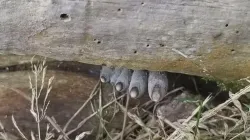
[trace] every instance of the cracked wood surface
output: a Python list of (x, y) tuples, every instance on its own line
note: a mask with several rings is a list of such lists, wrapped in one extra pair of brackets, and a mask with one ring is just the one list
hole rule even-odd
[(129, 68), (138, 69), (157, 70), (175, 72), (211, 77), (226, 80), (236, 80), (250, 75), (250, 15), (250, 0), (185, 0), (156, 0), (152, 1), (146, 0), (51, 0), (24, 0), (20, 1), (12, 0), (0, 0), (0, 53), (5, 54), (38, 55), (60, 60), (76, 61), (85, 63), (96, 64), (104, 64), (116, 66), (125, 66)]

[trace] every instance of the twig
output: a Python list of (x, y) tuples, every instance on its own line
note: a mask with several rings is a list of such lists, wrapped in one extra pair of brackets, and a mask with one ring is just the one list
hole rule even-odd
[[(100, 115), (96, 114), (97, 118), (98, 117), (100, 121), (99, 129), (104, 129), (107, 135), (110, 139), (111, 140), (112, 140), (112, 138), (105, 126), (104, 122), (103, 124), (103, 119), (101, 113), (101, 111), (100, 111)], [(93, 105), (91, 101), (91, 107), (93, 112), (95, 112), (94, 106)], [(103, 110), (101, 108), (103, 107), (101, 106), (98, 107), (100, 108), (98, 109)], [(99, 101), (99, 105), (100, 105), (102, 101)], [(100, 138), (98, 136), (97, 135), (96, 139)], [(102, 94), (100, 90), (99, 98), (100, 96), (100, 94)], [(100, 89), (101, 91), (101, 88)]]
[(202, 118), (202, 122), (203, 121), (215, 115), (216, 115), (216, 113), (220, 111), (220, 110), (224, 108), (231, 103), (232, 103), (232, 100), (236, 100), (240, 98), (238, 97), (240, 97), (248, 92), (250, 92), (250, 86), (245, 87), (244, 89), (233, 95), (233, 97), (232, 97), (223, 103), (219, 105), (213, 109), (209, 111), (205, 112)]
[[(165, 95), (161, 101), (164, 100), (171, 95), (175, 93), (184, 89), (184, 87), (181, 87), (174, 89), (170, 91)], [(149, 101), (139, 106), (146, 106), (150, 104), (154, 104), (155, 103), (151, 100), (149, 100)], [(159, 101), (159, 103), (160, 103), (160, 102)]]
[[(99, 112), (99, 116), (97, 113), (96, 115), (99, 119), (98, 136), (97, 134), (96, 139), (97, 140), (103, 136), (103, 129), (105, 129), (106, 131), (106, 129), (103, 123), (103, 118), (102, 114), (103, 116), (102, 103), (102, 85), (100, 85), (101, 87), (99, 89), (99, 107), (100, 111)], [(95, 112), (95, 110), (92, 103), (91, 104), (93, 112)]]
[(72, 121), (82, 110), (87, 104), (96, 94), (98, 92), (96, 92), (100, 84), (100, 81), (98, 81), (98, 82), (95, 86), (90, 95), (90, 96), (84, 103), (75, 113), (68, 121), (65, 125), (63, 129), (64, 132), (66, 132), (67, 128)]
[(123, 140), (124, 134), (125, 129), (127, 121), (127, 115), (129, 103), (130, 98), (130, 94), (128, 93), (127, 92), (126, 106), (124, 113), (124, 117), (122, 130), (121, 135), (121, 140)]
[(174, 89), (170, 91), (166, 94), (162, 100), (167, 99), (165, 98), (179, 91), (184, 90), (184, 87), (180, 87), (175, 89)]
[(28, 140), (26, 137), (19, 128), (20, 127), (18, 127), (13, 115), (12, 116), (12, 121), (15, 127), (16, 128), (23, 139)]
[(181, 55), (182, 56), (186, 58), (190, 58), (188, 56), (178, 50), (174, 48), (172, 48), (172, 51), (176, 52), (176, 53)]
[[(155, 110), (156, 110), (158, 106), (164, 103), (163, 101), (167, 99), (167, 97), (168, 97), (173, 94), (184, 89), (184, 87), (180, 87), (175, 89), (174, 89), (169, 92), (164, 96), (162, 100), (156, 103), (155, 104), (153, 110), (153, 114), (155, 114)], [(154, 102), (152, 100), (149, 101)]]
[(151, 135), (148, 134), (150, 133), (147, 133), (140, 135), (135, 139), (138, 140), (144, 140)]
[[(108, 121), (110, 122), (114, 119), (116, 114), (119, 112), (119, 108), (115, 102), (114, 107), (114, 109), (113, 114), (110, 120)], [(113, 94), (114, 99), (116, 99), (116, 93), (118, 93), (113, 85), (113, 91), (112, 96)], [(118, 109), (117, 110), (117, 108), (118, 108)]]
[(242, 135), (246, 132), (250, 130), (250, 127), (249, 127), (243, 131), (232, 138), (229, 140), (232, 140), (240, 136), (241, 135)]
[(80, 134), (76, 136), (75, 140), (81, 140), (87, 135), (89, 135), (93, 132), (91, 131), (86, 131), (88, 132), (83, 132)]
[[(175, 137), (178, 135), (178, 139), (179, 138), (181, 137), (182, 139), (183, 135), (179, 130), (175, 130), (168, 138), (167, 140), (173, 140), (174, 138)], [(190, 116), (186, 119), (185, 120), (182, 124), (186, 124), (187, 123), (199, 112), (200, 108), (200, 106), (198, 107), (192, 112), (191, 116)], [(203, 107), (205, 105), (210, 101), (211, 97), (212, 96), (208, 96), (204, 101), (202, 104)], [(192, 127), (194, 127), (193, 125)], [(177, 139), (176, 137), (175, 140), (176, 139)], [(201, 122), (201, 119), (200, 120)]]
[(159, 119), (167, 124), (176, 130), (181, 131), (183, 133), (181, 129), (176, 126), (174, 125), (176, 124), (174, 124), (169, 120), (166, 118), (159, 115), (157, 116), (158, 118)]
[(196, 81), (194, 77), (191, 77), (192, 80), (195, 87), (196, 92), (199, 94), (200, 94)]
[[(134, 122), (130, 124), (126, 127), (124, 135), (125, 136), (139, 127), (141, 126), (139, 125), (135, 122)], [(154, 106), (154, 103), (152, 102), (149, 103), (151, 104), (145, 104), (143, 105), (147, 107), (145, 108), (148, 110)], [(147, 117), (143, 120), (145, 121), (148, 121), (149, 117), (148, 117), (147, 113), (144, 112), (141, 117), (142, 118)], [(117, 140), (121, 137), (121, 133), (119, 133), (119, 134), (115, 136), (112, 140)]]
[(45, 117), (46, 119), (57, 131), (59, 134), (61, 132), (62, 133), (65, 140), (71, 140), (69, 138), (65, 133), (59, 126), (59, 125), (54, 122), (50, 117), (46, 116)]
[[(208, 119), (211, 118), (211, 117), (216, 115), (217, 113), (218, 112), (227, 107), (229, 104), (233, 102), (233, 100), (237, 100), (243, 95), (249, 92), (250, 92), (250, 86), (246, 86), (246, 87), (235, 94), (229, 99), (223, 103), (219, 105), (213, 109), (206, 112), (202, 114), (202, 119), (201, 117), (200, 122), (203, 122)], [(174, 139), (179, 139), (183, 138), (183, 135), (177, 135), (178, 133), (178, 131), (174, 131), (176, 132), (172, 133), (168, 139), (168, 140), (172, 140), (175, 136), (176, 138)], [(192, 115), (183, 123), (186, 123), (191, 119), (193, 115)], [(203, 104), (205, 102), (204, 100)]]
[(199, 103), (199, 107), (200, 107), (198, 112), (197, 115), (196, 127), (195, 128), (194, 134), (196, 137), (199, 130), (197, 129), (199, 129), (199, 125), (202, 111), (203, 107), (201, 101), (197, 102)]
[(224, 116), (222, 115), (216, 114), (216, 116), (221, 118), (225, 120), (229, 120), (235, 122), (239, 121), (238, 120), (233, 118)]
[[(89, 116), (80, 122), (77, 127), (67, 132), (66, 135), (69, 135), (76, 131), (83, 126), (86, 122), (97, 114), (100, 110), (101, 109), (97, 109), (99, 110), (93, 113)], [(102, 109), (105, 109), (106, 108), (118, 100), (124, 97), (126, 95), (122, 95), (116, 99), (113, 100), (102, 107)]]
[[(147, 127), (145, 123), (136, 115), (131, 113), (132, 112), (127, 111), (127, 114), (129, 118), (139, 125), (146, 131), (151, 134), (156, 134), (148, 127)], [(116, 103), (119, 105), (123, 112), (125, 112), (126, 109), (119, 103)]]

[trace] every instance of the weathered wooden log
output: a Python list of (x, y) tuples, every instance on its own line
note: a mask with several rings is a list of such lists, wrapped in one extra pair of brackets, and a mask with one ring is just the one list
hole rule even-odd
[(156, 0), (152, 1), (146, 0), (80, 0), (0, 0), (0, 52), (3, 54), (19, 54), (32, 55), (34, 54), (60, 60), (66, 60), (75, 61), (93, 64), (105, 64), (117, 66), (124, 66), (135, 69), (159, 70), (205, 76), (226, 80), (233, 80), (242, 78), (250, 75), (250, 15), (250, 0), (202, 0), (198, 1), (194, 0)]

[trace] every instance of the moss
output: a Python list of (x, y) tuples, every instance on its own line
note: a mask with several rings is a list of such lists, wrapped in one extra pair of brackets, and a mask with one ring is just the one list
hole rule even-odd
[(226, 83), (224, 84), (226, 88), (234, 93), (239, 91), (241, 89), (245, 87), (246, 85), (246, 83), (242, 81), (234, 81), (232, 82)]
[(219, 87), (223, 90), (226, 91), (226, 90), (230, 91), (234, 93), (238, 92), (240, 89), (244, 88), (247, 84), (247, 82), (241, 80), (233, 81), (224, 81), (217, 79), (209, 77), (203, 77), (202, 79), (206, 81), (206, 82), (211, 81), (216, 82)]

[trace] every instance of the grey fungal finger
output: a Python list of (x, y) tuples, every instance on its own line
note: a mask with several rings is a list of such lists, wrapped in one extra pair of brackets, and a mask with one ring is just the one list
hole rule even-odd
[(124, 68), (121, 73), (119, 77), (117, 79), (115, 86), (116, 90), (120, 92), (126, 91), (128, 89), (132, 74), (132, 70), (131, 70)]
[(111, 78), (110, 82), (113, 86), (115, 84), (122, 71), (122, 68), (117, 68), (119, 67), (115, 68), (114, 72)]
[(106, 67), (108, 66), (102, 66), (102, 69), (100, 75), (100, 79), (102, 83), (105, 83), (110, 82), (111, 77), (113, 73), (113, 72), (112, 68)]
[(168, 79), (166, 73), (162, 72), (157, 72), (151, 71), (150, 73), (149, 71), (148, 85), (148, 89), (149, 97), (150, 97), (152, 101), (158, 102), (158, 101), (162, 100), (162, 99), (165, 95), (167, 93), (168, 87)]
[(132, 76), (129, 88), (129, 92), (131, 97), (133, 98), (137, 98), (143, 95), (147, 90), (148, 76), (146, 71), (140, 70), (135, 70), (132, 75)]

